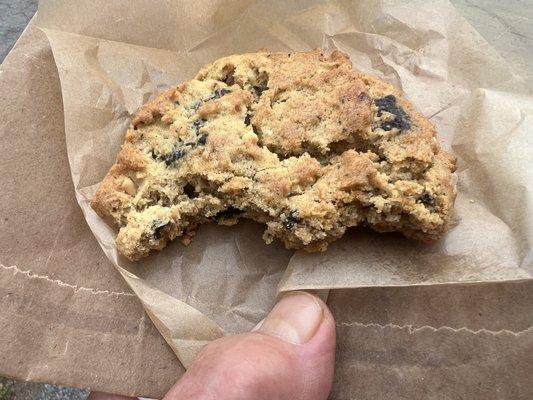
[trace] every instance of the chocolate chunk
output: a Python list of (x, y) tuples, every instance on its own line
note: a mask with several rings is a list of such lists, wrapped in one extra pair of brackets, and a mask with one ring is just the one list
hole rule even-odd
[(157, 219), (152, 222), (151, 230), (152, 228), (153, 233), (153, 237), (157, 240), (161, 238), (162, 236), (162, 232), (163, 228), (169, 224), (168, 220), (167, 222)]
[(425, 192), (420, 196), (419, 201), (422, 203), (428, 205), (434, 205), (435, 203), (435, 199), (433, 196), (426, 192)]
[(231, 93), (231, 90), (224, 88), (220, 89), (217, 89), (210, 98), (211, 99), (216, 99), (220, 98), (229, 93)]
[(376, 100), (375, 99), (375, 103), (378, 107), (378, 111), (377, 115), (381, 116), (384, 111), (390, 113), (394, 115), (394, 121), (389, 121), (383, 122), (380, 126), (383, 130), (388, 131), (394, 128), (404, 131), (409, 130), (411, 126), (410, 119), (408, 115), (397, 103), (396, 97), (393, 95), (388, 95), (384, 97)]
[(171, 153), (162, 157), (162, 158), (167, 166), (169, 166), (175, 162), (176, 161), (184, 157), (187, 153), (187, 152), (184, 148), (180, 148), (174, 147), (174, 148)]
[(300, 220), (297, 215), (298, 215), (297, 211), (292, 211), (284, 218), (283, 219), (283, 227), (288, 230), (292, 229)]
[[(177, 143), (170, 154), (156, 156), (152, 150), (152, 157), (164, 161), (167, 166), (169, 166), (186, 155), (188, 151), (193, 149), (199, 146), (205, 145), (207, 141), (207, 134), (203, 133), (205, 134), (201, 134), (195, 142)], [(203, 125), (207, 121), (203, 120), (196, 120), (192, 126), (198, 131), (199, 127)]]
[(392, 123), (388, 122), (385, 122), (380, 125), (380, 126), (383, 130), (388, 131), (389, 131), (395, 127)]
[(206, 121), (207, 120), (201, 119), (197, 119), (197, 120), (193, 122), (192, 126), (195, 131), (198, 132), (200, 128), (204, 125), (205, 125)]
[(200, 145), (205, 145), (207, 140), (207, 136), (206, 134), (202, 134), (198, 139), (197, 143), (200, 147)]
[[(384, 110), (389, 112), (393, 112), (389, 110), (391, 110), (397, 107), (396, 102), (396, 97), (393, 95), (388, 95), (384, 97), (379, 99), (376, 99), (375, 102), (378, 107), (380, 111)], [(378, 112), (378, 116), (380, 116), (382, 112)]]

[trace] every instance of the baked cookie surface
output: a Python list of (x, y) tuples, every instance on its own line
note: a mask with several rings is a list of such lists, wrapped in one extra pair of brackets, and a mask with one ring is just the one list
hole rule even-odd
[(225, 57), (203, 67), (193, 80), (168, 90), (140, 108), (126, 134), (124, 143), (113, 165), (93, 197), (92, 206), (99, 215), (112, 217), (120, 229), (116, 240), (119, 252), (131, 260), (136, 260), (165, 247), (169, 241), (180, 237), (185, 244), (190, 241), (198, 224), (215, 221), (222, 224), (235, 224), (239, 218), (248, 218), (266, 224), (265, 241), (282, 240), (288, 248), (322, 251), (331, 242), (342, 236), (349, 226), (365, 226), (381, 232), (398, 231), (411, 238), (428, 240), (440, 238), (449, 225), (455, 194), (451, 179), (456, 160), (437, 145), (435, 127), (415, 110), (394, 87), (380, 80), (354, 71), (347, 56), (337, 51), (328, 56), (313, 51), (302, 53), (254, 53)]

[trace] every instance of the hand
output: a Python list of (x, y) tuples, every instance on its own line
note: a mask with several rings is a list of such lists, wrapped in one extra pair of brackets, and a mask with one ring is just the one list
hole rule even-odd
[[(188, 370), (167, 393), (164, 400), (269, 400), (273, 399), (286, 400), (326, 400), (331, 388), (334, 365), (335, 341), (335, 326), (333, 318), (326, 305), (318, 298), (305, 292), (293, 292), (282, 298), (266, 318), (249, 333), (224, 337), (213, 342), (206, 346)], [(88, 400), (118, 400), (129, 399), (125, 397), (93, 392)]]

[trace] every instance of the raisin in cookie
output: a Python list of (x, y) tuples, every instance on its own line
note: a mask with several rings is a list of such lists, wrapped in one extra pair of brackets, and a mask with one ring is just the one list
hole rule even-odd
[(288, 248), (321, 251), (352, 226), (365, 226), (381, 232), (400, 231), (407, 237), (425, 240), (438, 238), (445, 232), (450, 220), (455, 194), (451, 179), (456, 160), (438, 146), (434, 126), (414, 109), (394, 87), (378, 79), (354, 71), (348, 57), (336, 51), (328, 57), (317, 51), (291, 54), (262, 52), (225, 57), (203, 67), (194, 79), (171, 89), (140, 108), (125, 136), (125, 141), (116, 161), (94, 195), (92, 206), (102, 216), (111, 216), (120, 229), (116, 240), (119, 252), (134, 261), (164, 247), (177, 236), (188, 244), (199, 224), (215, 221), (221, 224), (235, 224), (239, 218), (248, 218), (266, 224), (264, 239), (269, 242), (279, 238)]

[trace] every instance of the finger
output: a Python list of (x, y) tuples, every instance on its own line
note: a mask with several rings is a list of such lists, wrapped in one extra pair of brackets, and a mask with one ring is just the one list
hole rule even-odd
[(106, 393), (102, 392), (98, 392), (92, 391), (87, 398), (87, 400), (136, 400), (139, 398), (135, 397), (131, 397), (113, 394)]
[(214, 341), (206, 347), (186, 373), (167, 394), (165, 400), (212, 400), (269, 399), (290, 400), (325, 400), (330, 390), (333, 376), (335, 343), (335, 327), (333, 317), (325, 304), (319, 299), (305, 292), (295, 292), (282, 298), (267, 317), (250, 333), (230, 336)]

